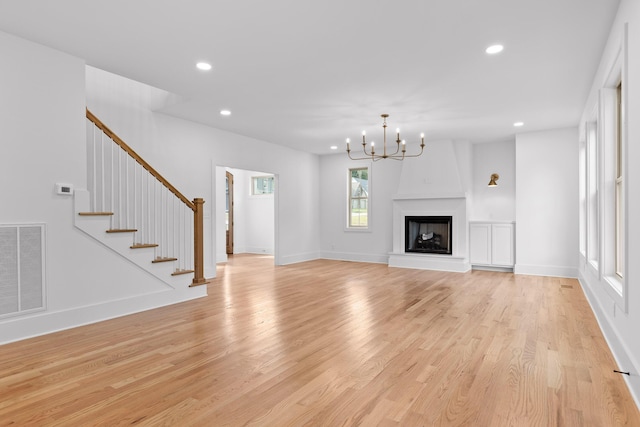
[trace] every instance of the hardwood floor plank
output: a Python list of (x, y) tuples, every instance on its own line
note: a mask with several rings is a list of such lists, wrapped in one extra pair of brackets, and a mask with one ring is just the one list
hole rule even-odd
[(0, 347), (0, 425), (68, 426), (72, 425), (299, 426), (379, 425), (384, 426), (525, 426), (609, 426), (640, 425), (640, 415), (621, 377), (612, 373), (615, 363), (577, 280), (481, 271), (453, 273), (392, 268), (383, 265), (321, 260), (274, 268), (271, 256), (232, 256), (229, 262), (218, 267), (218, 277), (208, 284), (208, 297), (6, 345)]

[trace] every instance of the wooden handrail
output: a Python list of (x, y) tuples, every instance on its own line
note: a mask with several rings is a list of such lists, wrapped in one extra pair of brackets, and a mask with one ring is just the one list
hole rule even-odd
[(130, 147), (94, 115), (86, 108), (86, 117), (99, 128), (146, 170), (193, 211), (196, 212), (196, 207), (194, 203), (188, 199), (143, 159)]

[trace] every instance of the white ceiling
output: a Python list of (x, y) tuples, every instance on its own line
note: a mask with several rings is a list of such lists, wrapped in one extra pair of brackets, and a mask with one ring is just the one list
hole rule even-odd
[[(509, 140), (518, 132), (576, 126), (620, 0), (317, 0), (179, 0), (1, 0), (0, 5), (0, 30), (85, 58), (87, 64), (178, 94), (182, 102), (162, 108), (163, 112), (244, 135), (314, 153), (327, 154), (333, 144), (343, 150), (346, 136), (357, 142), (364, 128), (372, 139), (381, 141), (381, 113), (389, 113), (389, 129), (400, 127), (408, 144), (417, 143), (419, 132), (424, 131), (426, 140), (455, 139), (477, 142)], [(506, 47), (500, 55), (488, 56), (484, 48), (498, 42)], [(197, 61), (209, 61), (214, 70), (205, 73), (194, 68)], [(234, 112), (229, 118), (218, 115), (222, 107)], [(512, 124), (518, 120), (526, 123), (519, 131)]]

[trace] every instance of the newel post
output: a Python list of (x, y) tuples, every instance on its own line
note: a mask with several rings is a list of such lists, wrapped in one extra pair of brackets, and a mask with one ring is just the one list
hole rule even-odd
[(203, 208), (204, 200), (201, 198), (195, 198), (193, 202), (195, 206), (194, 215), (194, 277), (191, 286), (201, 285), (205, 283), (204, 272), (204, 253), (203, 249), (204, 247), (203, 236), (204, 232), (203, 227)]

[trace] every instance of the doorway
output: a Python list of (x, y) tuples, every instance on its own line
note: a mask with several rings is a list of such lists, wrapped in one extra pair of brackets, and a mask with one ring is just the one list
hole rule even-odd
[(226, 173), (226, 205), (225, 212), (226, 234), (226, 254), (233, 254), (234, 246), (233, 232), (234, 224), (234, 217), (233, 184), (234, 186), (233, 175), (228, 170)]
[(223, 263), (227, 261), (229, 256), (247, 253), (274, 256), (274, 263), (277, 259), (276, 226), (277, 176), (273, 173), (232, 168), (227, 166), (215, 166), (215, 181), (213, 186), (216, 190), (213, 196), (216, 200), (215, 207), (215, 228), (214, 241), (216, 257), (216, 263)]

